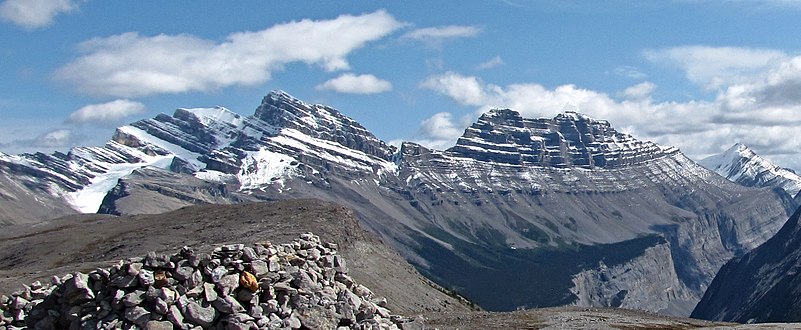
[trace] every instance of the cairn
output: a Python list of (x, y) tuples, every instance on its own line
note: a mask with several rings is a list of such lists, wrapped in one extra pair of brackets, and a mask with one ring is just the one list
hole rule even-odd
[(422, 321), (394, 315), (388, 310), (386, 299), (375, 297), (369, 289), (356, 283), (348, 274), (345, 262), (337, 252), (337, 244), (321, 243), (318, 236), (308, 233), (288, 244), (274, 245), (268, 242), (252, 245), (234, 244), (217, 247), (211, 254), (197, 253), (190, 247), (184, 247), (174, 255), (161, 255), (151, 252), (147, 256), (120, 261), (108, 268), (99, 268), (87, 274), (77, 273), (52, 278), (48, 285), (37, 282), (10, 296), (0, 296), (0, 330), (31, 328), (36, 329), (336, 329), (422, 329)]

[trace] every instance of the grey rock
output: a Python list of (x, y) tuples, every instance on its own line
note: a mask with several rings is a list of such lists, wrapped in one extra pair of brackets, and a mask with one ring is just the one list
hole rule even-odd
[(225, 329), (228, 330), (249, 330), (250, 328), (250, 326), (248, 324), (236, 322), (228, 322)]
[(242, 250), (242, 260), (246, 262), (250, 262), (259, 259), (259, 257), (254, 249), (250, 247), (244, 247)]
[(219, 283), (222, 278), (228, 274), (228, 269), (224, 266), (217, 266), (217, 267), (213, 269), (210, 273), (211, 281), (214, 283)]
[(139, 272), (138, 277), (140, 285), (145, 286), (149, 286), (154, 285), (155, 281), (154, 273), (149, 270), (143, 269)]
[(169, 306), (167, 302), (160, 298), (157, 298), (153, 303), (153, 308), (152, 308), (154, 312), (162, 315), (166, 315), (169, 311)]
[(23, 309), (26, 305), (30, 303), (29, 301), (22, 297), (18, 296), (17, 296), (13, 298), (12, 297), (10, 307), (14, 309)]
[(241, 289), (243, 290), (239, 290), (236, 294), (236, 299), (244, 303), (248, 303), (252, 304), (254, 303), (258, 304), (258, 295), (251, 291), (246, 289)]
[(144, 327), (147, 330), (170, 330), (174, 329), (173, 323), (169, 321), (161, 321), (151, 320), (146, 323)]
[(268, 259), (268, 263), (269, 271), (272, 272), (276, 272), (280, 271), (282, 267), (281, 268), (280, 259), (275, 254)]
[(217, 316), (217, 312), (212, 306), (204, 307), (194, 302), (190, 302), (186, 307), (185, 320), (193, 324), (206, 328), (211, 326), (213, 321)]
[(212, 306), (216, 309), (222, 313), (227, 314), (243, 313), (245, 310), (244, 308), (237, 300), (230, 296), (223, 296), (212, 302)]
[(142, 268), (143, 267), (143, 263), (138, 262), (134, 262), (129, 264), (128, 263), (127, 273), (128, 275), (133, 276), (138, 276), (139, 272)]
[(175, 270), (172, 277), (179, 281), (185, 281), (190, 278), (195, 271), (194, 267), (190, 267), (186, 266), (187, 267), (179, 267)]
[(161, 288), (159, 292), (159, 298), (163, 300), (168, 304), (173, 304), (175, 301), (177, 296), (175, 291), (172, 290), (168, 288)]
[(62, 299), (68, 303), (73, 304), (94, 299), (95, 297), (94, 292), (89, 287), (87, 274), (75, 273), (74, 276), (63, 284), (63, 290)]
[(284, 321), (285, 326), (286, 326), (292, 329), (297, 329), (301, 328), (302, 324), (300, 320), (297, 316), (297, 315), (293, 313), (286, 319)]
[(219, 288), (222, 295), (227, 295), (237, 288), (239, 285), (239, 280), (240, 276), (237, 274), (229, 274), (231, 275), (226, 275), (221, 278), (217, 283), (217, 287)]
[(211, 283), (204, 283), (202, 287), (203, 287), (203, 294), (204, 300), (208, 302), (212, 302), (218, 299), (218, 295), (216, 291), (215, 290), (215, 285)]
[(270, 270), (269, 271), (269, 266), (266, 261), (260, 260), (253, 260), (250, 264), (250, 269), (253, 275), (257, 277), (261, 277), (268, 273)]
[(138, 306), (134, 306), (136, 307), (127, 308), (124, 316), (126, 320), (127, 320), (139, 326), (144, 326), (150, 319), (150, 314), (145, 308)]
[(123, 297), (122, 302), (125, 306), (129, 307), (136, 306), (140, 304), (144, 301), (144, 297), (146, 293), (147, 292), (140, 290), (138, 290), (127, 294)]
[(114, 287), (123, 288), (130, 288), (135, 287), (139, 285), (138, 275), (123, 275), (125, 276), (120, 276), (111, 280), (109, 285)]
[(177, 306), (174, 305), (169, 307), (169, 312), (167, 315), (167, 320), (168, 320), (177, 328), (182, 329), (185, 327), (184, 322), (184, 318), (182, 313)]
[(185, 282), (187, 287), (191, 289), (196, 287), (200, 285), (203, 281), (203, 276), (200, 270), (196, 270), (192, 273), (191, 277), (187, 278), (186, 282)]

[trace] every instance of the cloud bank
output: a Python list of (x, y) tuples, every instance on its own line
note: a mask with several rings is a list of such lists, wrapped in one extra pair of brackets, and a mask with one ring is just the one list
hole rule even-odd
[(373, 75), (369, 74), (357, 75), (350, 73), (346, 73), (336, 78), (329, 80), (322, 84), (316, 86), (316, 90), (331, 90), (339, 93), (358, 94), (376, 94), (386, 92), (392, 90), (392, 84), (388, 81), (380, 79)]
[(400, 38), (403, 40), (409, 40), (421, 42), (429, 47), (436, 48), (441, 47), (444, 42), (450, 40), (462, 38), (470, 38), (476, 36), (482, 32), (481, 28), (473, 26), (469, 26), (449, 25), (451, 26), (432, 27), (417, 29), (406, 33)]
[(505, 64), (503, 60), (500, 56), (496, 56), (491, 59), (476, 66), (477, 71), (478, 70), (485, 70), (489, 69)]
[[(560, 112), (569, 104), (576, 105), (580, 111), (598, 119), (607, 119), (619, 130), (665, 145), (677, 146), (688, 155), (698, 158), (723, 151), (736, 142), (744, 142), (765, 156), (785, 166), (801, 168), (797, 155), (801, 147), (801, 139), (797, 133), (801, 120), (801, 68), (801, 56), (791, 57), (777, 51), (724, 47), (720, 48), (692, 46), (645, 52), (648, 59), (660, 63), (667, 60), (669, 65), (677, 65), (684, 70), (687, 78), (705, 89), (715, 87), (718, 91), (714, 100), (693, 100), (685, 102), (655, 102), (650, 95), (659, 87), (650, 82), (642, 82), (617, 93), (618, 98), (597, 91), (566, 85), (550, 89), (535, 83), (513, 84), (502, 86), (484, 82), (478, 77), (449, 72), (431, 76), (420, 83), (420, 87), (448, 97), (459, 105), (475, 108), (473, 119), (491, 108), (511, 108), (528, 117), (550, 117)], [(417, 141), (432, 146), (450, 146), (468, 124), (453, 121), (453, 116), (440, 113), (431, 117), (422, 126)], [(680, 61), (677, 53), (688, 56)]]
[(55, 79), (71, 84), (81, 92), (94, 96), (127, 98), (150, 95), (212, 90), (235, 85), (247, 86), (262, 83), (270, 79), (272, 73), (289, 63), (300, 62), (319, 66), (328, 71), (346, 70), (350, 68), (347, 57), (353, 51), (363, 47), (369, 42), (380, 39), (405, 25), (381, 9), (373, 13), (356, 16), (343, 15), (331, 20), (302, 20), (277, 25), (260, 31), (232, 33), (220, 43), (190, 35), (170, 35), (144, 36), (131, 32), (108, 37), (91, 39), (80, 44), (79, 49), (81, 55), (55, 72)]
[(73, 11), (79, 7), (76, 2), (69, 0), (5, 0), (0, 6), (0, 18), (3, 20), (27, 29), (33, 29), (42, 28), (52, 24), (57, 15)]
[(144, 104), (138, 102), (127, 100), (117, 100), (100, 104), (93, 104), (85, 106), (72, 113), (68, 119), (68, 123), (81, 124), (93, 124), (97, 125), (108, 124), (116, 124), (122, 119), (130, 116), (140, 114), (145, 112), (146, 108)]

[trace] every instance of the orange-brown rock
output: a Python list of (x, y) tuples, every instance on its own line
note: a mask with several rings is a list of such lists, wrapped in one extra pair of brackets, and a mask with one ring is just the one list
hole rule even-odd
[(244, 287), (252, 292), (256, 292), (257, 291), (259, 287), (258, 282), (254, 275), (246, 271), (245, 271), (241, 273), (240, 278), (240, 286)]

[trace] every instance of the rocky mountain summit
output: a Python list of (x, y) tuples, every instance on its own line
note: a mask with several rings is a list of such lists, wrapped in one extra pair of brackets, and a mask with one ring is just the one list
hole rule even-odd
[[(498, 310), (565, 305), (626, 307), (687, 316), (720, 266), (733, 256), (741, 255), (770, 238), (798, 205), (783, 189), (745, 187), (731, 182), (691, 161), (676, 148), (660, 146), (616, 131), (610, 123), (569, 111), (551, 118), (529, 119), (510, 109), (491, 110), (468, 128), (453, 148), (438, 151), (405, 141), (398, 149), (383, 142), (355, 121), (329, 106), (305, 103), (277, 90), (265, 96), (253, 116), (241, 116), (223, 108), (181, 109), (120, 127), (106, 146), (73, 149), (68, 154), (4, 156), (0, 169), (0, 191), (8, 192), (0, 203), (33, 207), (38, 200), (52, 203), (49, 211), (19, 212), (6, 223), (34, 222), (61, 212), (97, 212), (121, 215), (164, 212), (195, 204), (231, 204), (280, 199), (317, 198), (342, 204), (356, 212), (361, 226), (377, 234), (427, 276), (446, 288), (459, 292), (487, 309)], [(30, 204), (18, 203), (28, 197)]]
[(761, 187), (779, 187), (788, 192), (791, 196), (796, 196), (801, 190), (801, 176), (789, 169), (783, 168), (774, 164), (755, 153), (752, 149), (741, 143), (737, 143), (720, 154), (708, 157), (700, 161), (699, 163), (728, 179), (746, 186)]
[(36, 283), (10, 296), (0, 296), (0, 328), (71, 329), (129, 329), (138, 327), (144, 329), (188, 329), (198, 327), (209, 329), (403, 329), (423, 327), (420, 322), (393, 314), (387, 309), (386, 299), (374, 296), (370, 289), (355, 282), (348, 274), (345, 262), (337, 253), (337, 244), (322, 243), (316, 235), (308, 233), (288, 244), (274, 245), (266, 241), (249, 247), (242, 244), (222, 245), (209, 254), (197, 253), (190, 247), (183, 247), (180, 252), (169, 255), (150, 253), (145, 257), (126, 259), (109, 268), (99, 268), (87, 274), (81, 272), (53, 278), (49, 284)]
[(553, 118), (543, 118), (533, 119), (523, 118), (518, 112), (508, 109), (494, 109), (481, 116), (476, 123), (466, 129), (464, 133), (448, 151), (454, 154), (477, 160), (507, 164), (564, 168), (571, 167), (592, 168), (611, 168), (628, 166), (677, 152), (676, 148), (663, 148), (649, 141), (639, 141), (628, 135), (617, 132), (607, 121), (597, 120), (576, 112), (565, 112)]

